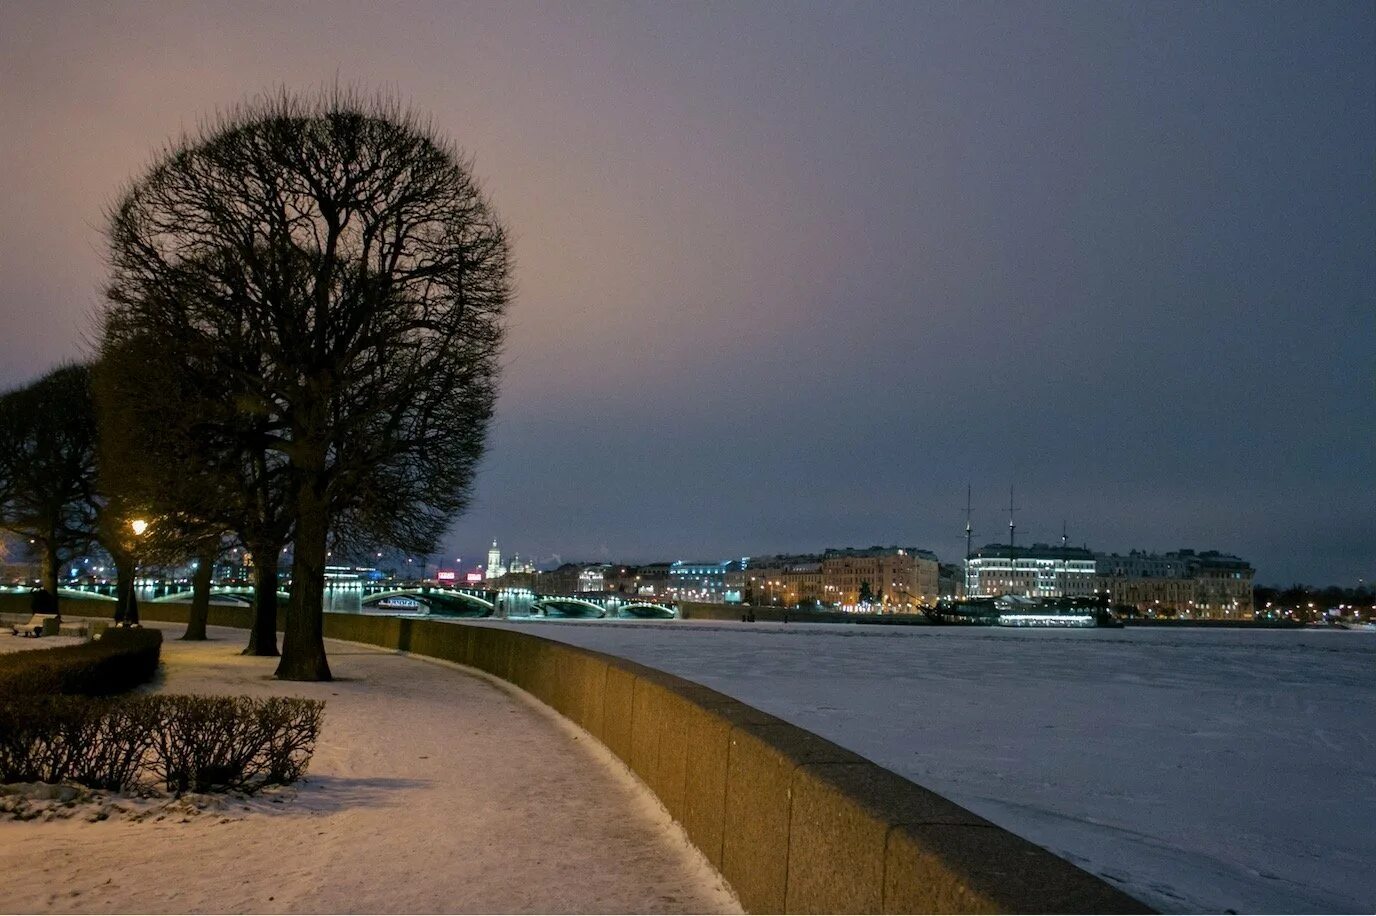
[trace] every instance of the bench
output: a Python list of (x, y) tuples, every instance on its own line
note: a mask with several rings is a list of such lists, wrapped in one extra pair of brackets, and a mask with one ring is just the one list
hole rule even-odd
[(34, 614), (28, 622), (23, 624), (15, 624), (11, 626), (12, 635), (20, 635), (34, 637), (58, 634), (60, 629), (60, 620), (56, 615)]

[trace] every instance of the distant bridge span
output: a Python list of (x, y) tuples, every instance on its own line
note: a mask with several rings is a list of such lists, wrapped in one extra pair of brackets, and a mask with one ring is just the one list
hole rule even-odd
[[(359, 603), (352, 606), (366, 611), (433, 614), (437, 616), (510, 618), (675, 619), (679, 614), (675, 603), (614, 593), (542, 594), (525, 589), (489, 589), (439, 586), (398, 587), (394, 585), (365, 585), (353, 591)], [(191, 601), (194, 592), (188, 587), (179, 583), (140, 586), (140, 600), (158, 603)], [(210, 592), (213, 603), (253, 604), (254, 590), (247, 585), (214, 585)], [(86, 584), (59, 589), (62, 597), (114, 601), (114, 583), (103, 583), (98, 585)], [(290, 600), (289, 591), (278, 589), (278, 603), (285, 608)]]
[(618, 595), (583, 594), (579, 595), (539, 594), (523, 589), (489, 590), (424, 587), (380, 590), (364, 595), (361, 607), (371, 610), (409, 611), (441, 615), (494, 617), (503, 618), (674, 619), (679, 614), (672, 603), (642, 599), (627, 599)]

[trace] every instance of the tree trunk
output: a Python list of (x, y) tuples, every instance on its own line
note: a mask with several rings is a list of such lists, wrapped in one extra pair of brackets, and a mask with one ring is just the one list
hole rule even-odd
[(198, 556), (196, 569), (192, 579), (193, 593), (191, 608), (189, 612), (188, 625), (182, 639), (202, 641), (207, 639), (206, 628), (210, 602), (210, 592), (215, 556), (213, 552)]
[(277, 562), (280, 551), (280, 544), (254, 544), (249, 547), (250, 554), (255, 558), (254, 573), (254, 620), (248, 644), (242, 654), (255, 656), (278, 657), (276, 634), (278, 611), (278, 573)]
[(126, 625), (134, 625), (139, 623), (135, 582), (136, 566), (133, 556), (128, 555), (116, 555), (114, 559), (117, 573), (115, 621)]
[(58, 595), (59, 561), (56, 545), (52, 539), (44, 543), (42, 554), (41, 585), (51, 596), (51, 605), (53, 612), (60, 617), (60, 605)]
[(328, 507), (316, 484), (308, 476), (298, 488), (296, 537), (294, 543), (291, 597), (288, 608), (281, 661), (275, 674), (279, 679), (309, 681), (327, 681), (332, 679), (323, 645), (323, 615), (325, 568), (327, 556)]

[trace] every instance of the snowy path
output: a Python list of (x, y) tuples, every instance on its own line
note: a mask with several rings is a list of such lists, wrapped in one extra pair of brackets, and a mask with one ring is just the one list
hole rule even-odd
[(329, 643), (334, 684), (286, 684), (269, 679), (276, 660), (241, 657), (243, 633), (215, 629), (212, 643), (164, 642), (165, 691), (297, 695), (326, 699), (325, 727), (306, 784), (286, 806), (254, 801), (251, 811), (199, 816), (186, 821), (0, 822), (0, 845), (8, 862), (42, 863), (21, 871), (7, 866), (0, 880), (0, 910), (7, 912), (738, 912), (740, 907), (715, 873), (644, 787), (613, 756), (552, 712), (450, 666), (352, 645)]
[(709, 685), (843, 744), (1084, 866), (1165, 912), (1373, 912), (1376, 908), (1376, 635), (1354, 632), (1149, 629), (1061, 631), (672, 622), (577, 622), (501, 624), (630, 658)]

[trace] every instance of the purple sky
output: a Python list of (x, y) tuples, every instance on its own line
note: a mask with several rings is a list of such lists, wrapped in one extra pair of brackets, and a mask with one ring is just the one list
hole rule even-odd
[(960, 557), (966, 482), (974, 483), (977, 540), (1006, 538), (1008, 481), (1018, 484), (1019, 540), (1070, 538), (1099, 549), (1215, 547), (1252, 559), (1262, 582), (1376, 579), (1376, 12), (1371, 4), (1037, 4), (490, 4), (0, 4), (0, 387), (13, 386), (86, 351), (103, 276), (101, 210), (168, 137), (258, 90), (342, 82), (392, 89), (464, 146), (516, 240), (517, 278), (502, 397), (473, 510), (456, 523), (447, 553), (475, 559), (490, 539), (537, 558), (694, 559), (896, 541)]

